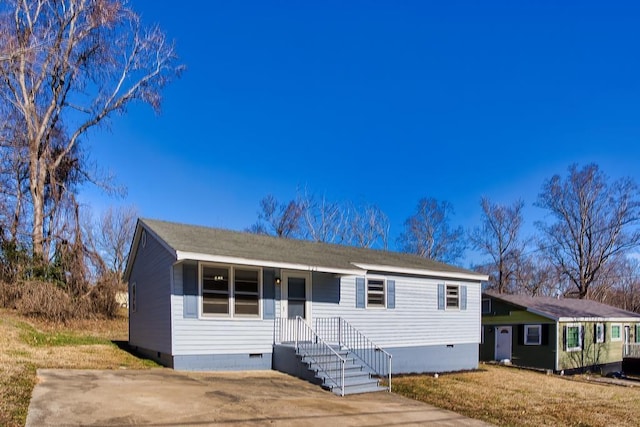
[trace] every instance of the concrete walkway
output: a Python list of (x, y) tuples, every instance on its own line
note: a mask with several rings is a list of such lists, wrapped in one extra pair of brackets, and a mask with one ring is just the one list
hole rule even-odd
[(483, 422), (466, 418), (457, 414), (386, 392), (355, 395), (342, 398), (304, 381), (275, 371), (220, 373), (186, 373), (163, 368), (136, 371), (60, 370), (38, 370), (38, 381), (30, 403), (26, 426), (86, 425), (117, 426), (123, 425), (190, 426), (220, 425), (229, 426), (325, 426), (329, 425), (352, 426), (432, 425), (451, 426), (487, 426)]

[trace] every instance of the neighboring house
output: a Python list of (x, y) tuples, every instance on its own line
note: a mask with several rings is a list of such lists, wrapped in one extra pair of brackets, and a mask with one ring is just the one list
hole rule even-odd
[(167, 366), (182, 370), (220, 370), (279, 369), (305, 378), (310, 371), (330, 388), (345, 390), (345, 375), (331, 371), (336, 365), (357, 361), (380, 377), (394, 373), (458, 371), (477, 368), (480, 337), (480, 308), (481, 282), (488, 277), (470, 271), (407, 254), (280, 238), (241, 232), (142, 219), (138, 222), (125, 274), (129, 287), (130, 327), (129, 344)]
[(487, 361), (509, 359), (514, 365), (557, 371), (573, 372), (589, 369), (605, 373), (620, 370), (623, 357), (623, 344), (640, 341), (640, 314), (627, 311), (590, 300), (498, 294), (493, 292), (484, 292), (482, 298), (482, 342), (480, 346), (480, 360)]

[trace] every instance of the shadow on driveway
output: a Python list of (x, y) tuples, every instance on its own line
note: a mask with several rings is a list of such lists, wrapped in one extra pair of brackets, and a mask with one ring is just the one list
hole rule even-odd
[(352, 426), (432, 425), (481, 426), (485, 423), (390, 393), (382, 392), (339, 397), (312, 384), (275, 371), (254, 371), (203, 373), (179, 372), (164, 368), (145, 370), (38, 370), (38, 381), (31, 400), (26, 426), (81, 425), (121, 426), (130, 425), (167, 426), (193, 426), (214, 425), (235, 426), (272, 425), (279, 426), (325, 426), (329, 425)]

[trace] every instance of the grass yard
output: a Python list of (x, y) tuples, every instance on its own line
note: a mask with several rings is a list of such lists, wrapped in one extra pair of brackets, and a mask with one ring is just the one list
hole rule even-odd
[(36, 381), (36, 369), (41, 368), (114, 369), (139, 369), (157, 366), (154, 362), (137, 358), (119, 348), (113, 341), (127, 341), (128, 325), (126, 317), (105, 321), (79, 321), (64, 325), (53, 325), (16, 315), (13, 311), (0, 309), (0, 426), (24, 426), (31, 394)]
[[(442, 375), (437, 379), (430, 376), (404, 376), (393, 378), (393, 388), (396, 393), (498, 425), (518, 426), (558, 425), (577, 426), (611, 426), (640, 425), (640, 387), (624, 387), (591, 383), (583, 377), (560, 377), (493, 365), (482, 365), (479, 371)], [(0, 426), (24, 426), (31, 394), (36, 381), (36, 368), (117, 369), (142, 369), (159, 365), (149, 360), (137, 358), (119, 348), (113, 341), (127, 341), (128, 328), (126, 317), (108, 321), (79, 321), (64, 325), (55, 325), (18, 316), (12, 311), (0, 309)]]
[(393, 379), (393, 389), (396, 393), (468, 416), (498, 425), (511, 426), (538, 426), (542, 425), (583, 426), (640, 426), (640, 387), (626, 387), (589, 382), (584, 376), (565, 377), (551, 376), (540, 373), (493, 365), (480, 365), (480, 371), (441, 375), (437, 378), (419, 375), (398, 377)]

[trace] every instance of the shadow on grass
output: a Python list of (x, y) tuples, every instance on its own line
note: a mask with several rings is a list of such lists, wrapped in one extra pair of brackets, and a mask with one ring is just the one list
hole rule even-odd
[(120, 340), (112, 340), (111, 342), (115, 345), (121, 350), (140, 360), (145, 366), (152, 367), (160, 367), (160, 365), (154, 360), (150, 358), (146, 355), (137, 350), (136, 348), (129, 345), (128, 341)]

